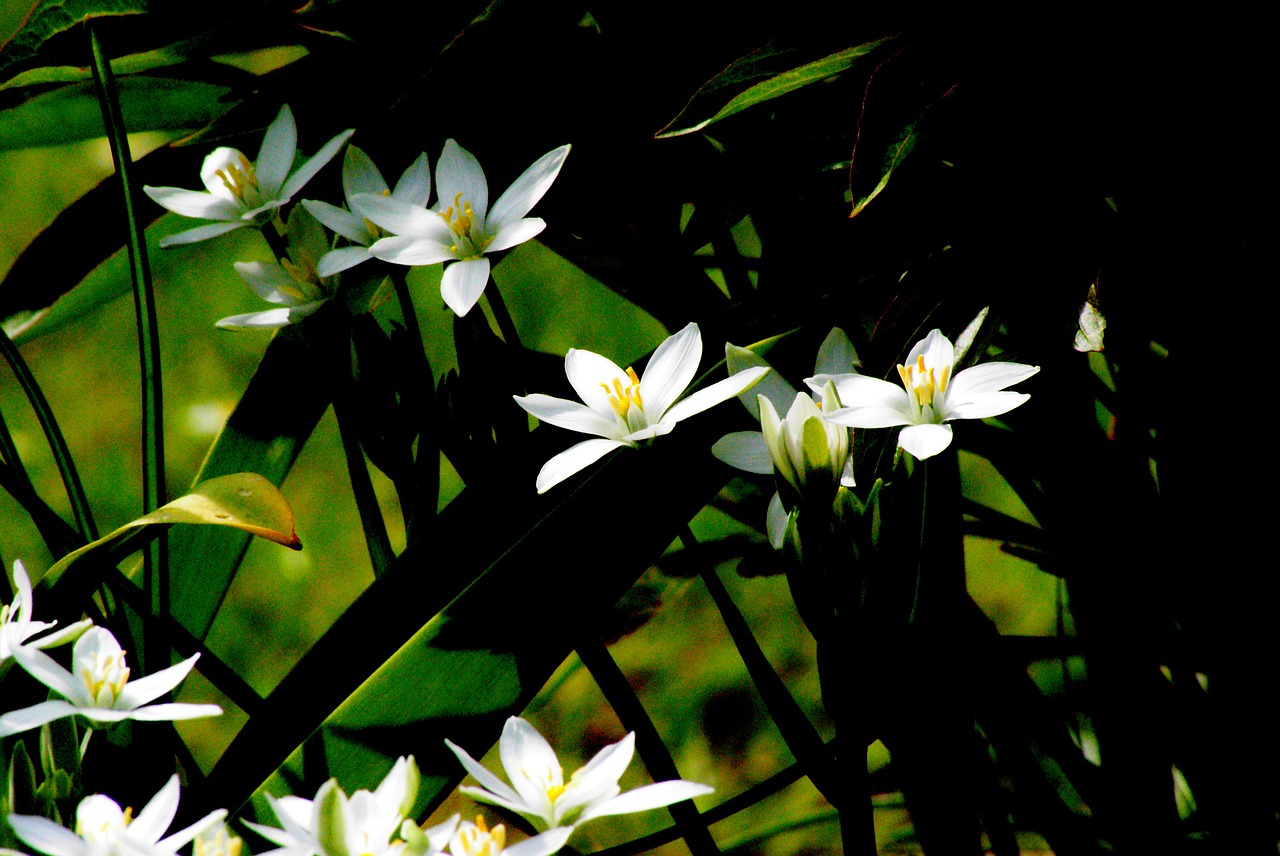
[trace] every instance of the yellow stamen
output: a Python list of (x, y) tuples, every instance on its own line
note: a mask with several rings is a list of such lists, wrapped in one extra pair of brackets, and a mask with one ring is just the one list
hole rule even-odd
[(609, 402), (617, 414), (625, 419), (631, 407), (634, 406), (642, 410), (644, 405), (640, 393), (640, 381), (633, 367), (628, 367), (626, 371), (627, 377), (631, 383), (624, 385), (622, 378), (614, 378), (612, 385), (601, 383)]
[(557, 798), (564, 793), (566, 789), (564, 785), (553, 785), (547, 789), (547, 795), (550, 802), (554, 803)]

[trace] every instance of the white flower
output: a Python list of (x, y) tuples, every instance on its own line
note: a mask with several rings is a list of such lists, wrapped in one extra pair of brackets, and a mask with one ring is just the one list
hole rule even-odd
[(106, 795), (96, 794), (85, 797), (77, 806), (75, 833), (44, 817), (10, 814), (8, 820), (17, 836), (29, 845), (51, 856), (171, 856), (202, 832), (226, 817), (226, 810), (214, 811), (195, 823), (165, 838), (161, 837), (173, 821), (179, 801), (179, 781), (176, 773), (134, 818)]
[(605, 438), (581, 442), (546, 462), (536, 479), (539, 494), (621, 446), (637, 447), (639, 443), (670, 432), (676, 423), (745, 391), (769, 371), (764, 367), (750, 367), (676, 402), (693, 379), (701, 359), (702, 343), (698, 326), (692, 323), (663, 342), (651, 356), (642, 379), (629, 367), (625, 372), (610, 360), (587, 350), (570, 349), (564, 361), (568, 380), (585, 404), (541, 394), (513, 397), (520, 406), (540, 420), (564, 428)]
[(333, 157), (355, 130), (347, 129), (330, 140), (312, 157), (293, 170), (297, 146), (297, 129), (290, 107), (284, 105), (266, 131), (256, 162), (251, 162), (239, 149), (218, 147), (202, 162), (201, 179), (207, 190), (202, 192), (172, 187), (144, 187), (144, 192), (162, 207), (182, 215), (216, 222), (163, 238), (159, 243), (163, 247), (182, 245), (211, 238), (241, 227), (259, 226), (269, 221), (277, 209), (286, 204)]
[(279, 307), (273, 309), (230, 316), (219, 320), (215, 326), (224, 329), (273, 329), (297, 322), (319, 310), (335, 293), (336, 283), (321, 276), (318, 270), (318, 261), (328, 249), (328, 240), (320, 223), (307, 209), (295, 206), (288, 219), (287, 240), (288, 258), (273, 262), (236, 262), (234, 266), (239, 276), (259, 297)]
[(505, 826), (499, 823), (491, 830), (487, 828), (482, 817), (477, 817), (475, 824), (465, 820), (450, 841), (450, 856), (548, 856), (563, 848), (574, 827), (563, 827), (550, 830), (509, 847), (505, 847)]
[(320, 258), (317, 269), (320, 276), (326, 277), (359, 264), (373, 257), (368, 248), (383, 236), (382, 231), (367, 218), (355, 197), (360, 194), (370, 194), (393, 199), (424, 210), (430, 196), (431, 178), (427, 156), (424, 152), (404, 171), (393, 191), (389, 188), (381, 173), (364, 151), (352, 145), (347, 147), (344, 157), (342, 174), (344, 194), (349, 208), (343, 209), (326, 202), (304, 199), (301, 204), (319, 221), (336, 233), (351, 241), (353, 245), (331, 250)]
[(848, 375), (832, 377), (844, 407), (828, 415), (833, 422), (857, 428), (876, 428), (907, 426), (900, 433), (898, 446), (918, 459), (928, 458), (944, 450), (952, 441), (952, 427), (944, 423), (958, 419), (978, 419), (1004, 414), (1028, 400), (1029, 395), (1003, 390), (1037, 373), (1040, 367), (1006, 362), (992, 362), (971, 367), (953, 375), (955, 356), (953, 345), (937, 328), (911, 350), (905, 365), (897, 366), (902, 386), (862, 375)]
[(145, 677), (130, 682), (124, 652), (111, 632), (101, 627), (91, 627), (75, 643), (72, 657), (74, 673), (66, 670), (47, 655), (29, 646), (16, 646), (13, 651), (14, 658), (29, 674), (66, 699), (47, 701), (0, 716), (0, 737), (25, 731), (61, 717), (81, 714), (96, 724), (117, 722), (127, 719), (146, 721), (190, 719), (221, 714), (221, 708), (215, 705), (178, 703), (146, 704), (177, 686), (193, 668), (199, 654)]
[(511, 785), (506, 784), (451, 741), (445, 741), (466, 769), (483, 787), (463, 786), (461, 790), (479, 801), (503, 807), (525, 817), (540, 831), (562, 826), (575, 826), (597, 817), (649, 810), (711, 793), (714, 789), (706, 785), (680, 780), (657, 783), (621, 793), (618, 781), (634, 755), (634, 732), (627, 734), (623, 739), (600, 750), (585, 766), (574, 772), (567, 783), (553, 749), (531, 724), (521, 718), (511, 716), (505, 724), (499, 743), (500, 756)]
[[(801, 495), (825, 495), (839, 485), (852, 488), (854, 481), (847, 428), (833, 423), (827, 417), (840, 406), (838, 396), (829, 381), (816, 390), (819, 397), (817, 404), (808, 394), (798, 392), (775, 371), (770, 374), (751, 395), (739, 396), (743, 403), (762, 424), (762, 431), (735, 432), (724, 436), (712, 448), (713, 455), (730, 465), (748, 472), (770, 475), (775, 470)], [(836, 372), (845, 372), (859, 362), (855, 348), (842, 329), (833, 328), (820, 347), (815, 364), (815, 374), (824, 378)], [(767, 514), (767, 530), (770, 542), (776, 549), (781, 549), (787, 523), (787, 514), (779, 494), (774, 492)], [(726, 359), (731, 371), (751, 365), (769, 365), (763, 359), (747, 349), (726, 344)], [(811, 423), (813, 436), (812, 453), (806, 457), (804, 439), (805, 425)], [(786, 412), (786, 419), (779, 419), (779, 412)]]
[(557, 176), (571, 147), (567, 145), (557, 148), (535, 162), (489, 207), (486, 178), (476, 158), (451, 139), (447, 140), (436, 169), (437, 204), (430, 211), (402, 199), (362, 193), (349, 199), (371, 221), (395, 235), (380, 239), (369, 248), (374, 256), (394, 263), (419, 266), (458, 260), (445, 269), (441, 285), (443, 301), (459, 316), (463, 316), (473, 307), (489, 280), (490, 263), (485, 254), (507, 249), (535, 237), (546, 227), (544, 220), (525, 216), (545, 194)]
[(31, 617), (33, 608), (32, 586), (22, 561), (15, 561), (13, 578), (17, 591), (11, 604), (0, 604), (0, 676), (5, 671), (15, 648), (25, 644), (29, 647), (47, 648), (72, 641), (93, 624), (89, 619), (79, 621), (61, 630), (30, 642), (25, 641), (34, 635), (55, 626), (56, 622), (33, 621)]
[[(270, 853), (280, 856), (308, 856), (313, 853), (328, 856), (396, 856), (403, 851), (419, 856), (430, 856), (441, 851), (451, 836), (458, 818), (424, 831), (406, 819), (416, 799), (420, 778), (414, 758), (401, 756), (374, 791), (359, 789), (348, 798), (333, 778), (323, 785), (312, 800), (289, 796), (279, 799), (267, 797), (283, 828), (250, 823), (246, 824), (279, 847)], [(399, 831), (407, 840), (392, 840)]]

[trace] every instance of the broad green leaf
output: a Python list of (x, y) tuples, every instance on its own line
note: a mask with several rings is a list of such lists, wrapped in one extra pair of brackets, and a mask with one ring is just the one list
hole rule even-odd
[(294, 549), (302, 549), (294, 530), (292, 510), (278, 489), (263, 477), (254, 473), (235, 473), (201, 483), (190, 493), (180, 497), (152, 512), (127, 523), (105, 536), (70, 553), (52, 566), (41, 581), (44, 585), (53, 585), (73, 565), (88, 554), (116, 545), (140, 530), (153, 525), (190, 524), (230, 527), (271, 540)]
[(46, 40), (91, 18), (145, 13), (147, 6), (146, 0), (39, 0), (33, 4), (22, 25), (10, 40), (0, 47), (0, 71), (14, 64), (32, 59)]
[[(112, 72), (117, 78), (179, 64), (189, 59), (188, 49), (194, 40), (178, 43), (154, 50), (129, 55), (112, 60), (110, 64)], [(48, 66), (30, 69), (20, 73), (0, 84), (0, 91), (11, 88), (36, 86), (61, 83), (74, 83), (92, 80), (91, 70), (86, 66)]]
[[(104, 136), (101, 110), (92, 84), (74, 84), (48, 92), (0, 113), (0, 149), (56, 145)], [(227, 108), (219, 101), (231, 91), (224, 87), (201, 82), (158, 78), (138, 75), (117, 80), (124, 121), (131, 133), (160, 130), (189, 131), (204, 127)]]
[(908, 124), (887, 147), (880, 166), (880, 176), (876, 184), (868, 191), (860, 196), (852, 188), (858, 176), (856, 153), (850, 164), (851, 188), (851, 197), (857, 199), (849, 215), (850, 219), (861, 213), (871, 201), (877, 197), (887, 186), (894, 172), (914, 149), (920, 138), (925, 120), (937, 104), (950, 95), (953, 90), (949, 90), (937, 101), (927, 107)]
[[(748, 88), (731, 99), (706, 119), (690, 114), (705, 101), (696, 96), (674, 120), (655, 136), (660, 139), (693, 133), (727, 117), (806, 86), (828, 79), (851, 68), (855, 61), (892, 39), (888, 37), (858, 45), (775, 75)], [(735, 63), (699, 90), (704, 93), (725, 87), (728, 83), (751, 78), (753, 65), (759, 61), (754, 54)]]

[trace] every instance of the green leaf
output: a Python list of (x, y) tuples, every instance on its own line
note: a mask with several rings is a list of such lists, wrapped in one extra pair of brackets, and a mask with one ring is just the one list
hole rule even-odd
[(298, 550), (302, 546), (294, 531), (292, 510), (278, 489), (263, 477), (254, 473), (237, 473), (203, 482), (192, 491), (152, 512), (127, 523), (105, 536), (65, 556), (49, 569), (40, 583), (47, 585), (55, 584), (66, 571), (88, 554), (119, 544), (139, 530), (155, 525), (169, 525), (179, 523), (232, 527)]
[(927, 107), (912, 120), (896, 137), (887, 148), (881, 163), (880, 176), (876, 184), (867, 192), (860, 197), (852, 188), (859, 174), (855, 172), (857, 163), (855, 146), (854, 156), (851, 160), (850, 167), (851, 182), (851, 196), (857, 199), (849, 216), (851, 218), (861, 213), (869, 203), (884, 191), (893, 173), (914, 149), (924, 130), (924, 123), (935, 106), (951, 94), (954, 88), (944, 93), (937, 101)]
[[(180, 64), (190, 58), (189, 48), (198, 40), (189, 40), (153, 50), (129, 55), (115, 59), (110, 62), (112, 72), (117, 78)], [(47, 66), (30, 69), (20, 73), (0, 84), (0, 91), (12, 88), (29, 87), (62, 83), (76, 83), (91, 80), (92, 74), (87, 66)]]
[[(100, 107), (92, 84), (73, 84), (48, 92), (0, 113), (0, 150), (56, 145), (101, 137), (105, 135)], [(219, 101), (231, 91), (227, 88), (197, 81), (188, 81), (138, 75), (118, 80), (118, 86), (124, 120), (131, 133), (150, 131), (189, 131), (204, 127), (227, 109)]]
[(16, 740), (11, 753), (8, 766), (7, 805), (10, 811), (19, 814), (34, 814), (38, 812), (38, 803), (36, 789), (35, 770), (24, 743)]
[(870, 53), (893, 38), (889, 37), (858, 45), (775, 75), (748, 88), (731, 99), (710, 116), (701, 119), (703, 105), (712, 99), (698, 97), (724, 88), (730, 84), (759, 75), (756, 69), (762, 58), (757, 54), (742, 58), (703, 86), (682, 112), (654, 137), (659, 139), (679, 136), (699, 131), (713, 123), (747, 109), (809, 85), (828, 79), (851, 68), (856, 60)]
[(91, 18), (145, 13), (147, 6), (146, 0), (39, 0), (32, 7), (19, 30), (0, 49), (0, 72), (12, 65), (34, 58), (42, 44), (54, 35), (65, 31)]

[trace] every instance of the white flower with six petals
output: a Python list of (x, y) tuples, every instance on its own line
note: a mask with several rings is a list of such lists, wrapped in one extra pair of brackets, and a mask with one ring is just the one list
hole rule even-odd
[(21, 645), (36, 648), (48, 648), (72, 641), (92, 625), (92, 621), (87, 619), (75, 623), (61, 630), (30, 642), (25, 641), (33, 636), (55, 626), (55, 622), (34, 621), (31, 617), (33, 608), (32, 586), (22, 561), (15, 561), (13, 568), (16, 593), (11, 604), (0, 604), (0, 677), (6, 670), (14, 650)]
[(511, 248), (536, 236), (546, 227), (544, 220), (525, 216), (550, 188), (571, 149), (567, 144), (548, 153), (531, 165), (489, 207), (487, 181), (476, 157), (449, 138), (437, 163), (435, 180), (438, 196), (436, 205), (430, 210), (391, 195), (357, 194), (349, 199), (370, 221), (394, 234), (376, 241), (368, 250), (377, 258), (403, 265), (422, 266), (456, 260), (445, 268), (440, 290), (445, 303), (459, 316), (464, 316), (475, 305), (489, 280), (490, 264), (486, 254)]
[(564, 781), (563, 771), (554, 751), (537, 730), (524, 719), (514, 716), (507, 719), (499, 743), (499, 751), (510, 785), (498, 778), (460, 747), (448, 740), (446, 744), (482, 787), (465, 786), (460, 789), (479, 801), (503, 807), (525, 817), (541, 832), (561, 826), (576, 826), (597, 817), (629, 813), (658, 808), (713, 792), (714, 788), (694, 782), (676, 780), (647, 785), (622, 794), (618, 781), (634, 755), (634, 732), (629, 733), (621, 740), (602, 749), (583, 767), (573, 773), (568, 782)]
[(697, 323), (691, 323), (659, 345), (648, 362), (642, 379), (630, 367), (625, 371), (604, 356), (586, 350), (570, 349), (565, 358), (566, 375), (584, 404), (543, 394), (513, 397), (520, 406), (540, 420), (559, 427), (605, 438), (583, 441), (546, 462), (536, 480), (540, 494), (619, 447), (638, 447), (639, 443), (670, 432), (677, 423), (747, 390), (770, 370), (765, 367), (753, 367), (732, 375), (676, 402), (693, 379), (701, 359), (702, 343)]
[(160, 247), (183, 245), (215, 237), (238, 228), (264, 225), (330, 160), (353, 133), (355, 129), (347, 129), (330, 140), (313, 156), (294, 170), (297, 147), (297, 129), (291, 110), (285, 104), (267, 129), (256, 162), (251, 162), (240, 150), (220, 146), (205, 158), (200, 173), (206, 191), (193, 191), (181, 188), (144, 186), (143, 191), (159, 205), (181, 215), (215, 222), (163, 238)]
[(998, 416), (1019, 406), (1030, 398), (1027, 394), (1005, 391), (1007, 387), (1026, 379), (1037, 373), (1040, 367), (1008, 362), (991, 362), (977, 365), (954, 374), (955, 350), (950, 340), (935, 328), (910, 351), (906, 363), (897, 367), (902, 387), (876, 378), (856, 374), (810, 378), (811, 384), (833, 380), (844, 407), (828, 415), (832, 422), (856, 428), (879, 428), (904, 426), (897, 445), (921, 461), (946, 449), (952, 441), (952, 427), (945, 423), (958, 419), (977, 419)]
[(83, 715), (95, 724), (112, 723), (130, 719), (144, 721), (176, 720), (218, 715), (223, 712), (217, 705), (179, 703), (147, 704), (177, 686), (191, 670), (199, 657), (198, 653), (175, 665), (130, 682), (124, 652), (111, 632), (102, 627), (90, 627), (75, 643), (72, 658), (74, 673), (66, 670), (46, 654), (30, 646), (16, 646), (13, 651), (14, 658), (31, 675), (63, 697), (0, 715), (0, 737), (22, 732), (66, 716)]

